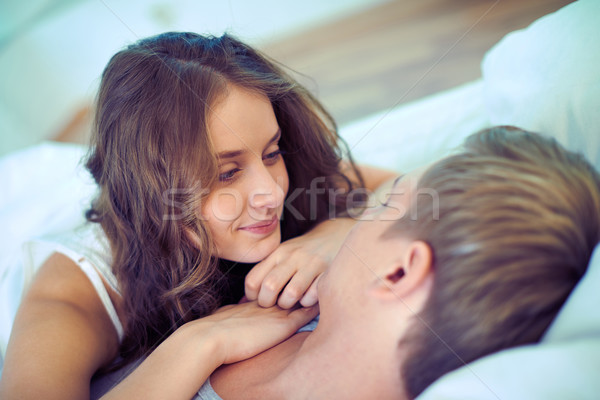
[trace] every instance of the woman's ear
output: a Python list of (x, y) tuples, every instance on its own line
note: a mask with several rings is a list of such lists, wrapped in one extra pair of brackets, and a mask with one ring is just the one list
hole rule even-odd
[(432, 265), (433, 257), (431, 247), (426, 243), (422, 241), (411, 241), (405, 246), (399, 249), (400, 253), (399, 258), (396, 258), (394, 263), (391, 263), (385, 274), (381, 278), (380, 285), (377, 291), (380, 297), (403, 298), (412, 293), (414, 291), (425, 287), (432, 272)]

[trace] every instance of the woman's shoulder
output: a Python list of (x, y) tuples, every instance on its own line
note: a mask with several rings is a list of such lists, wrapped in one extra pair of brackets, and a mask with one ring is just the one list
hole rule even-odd
[(85, 275), (92, 285), (115, 329), (120, 342), (124, 336), (123, 326), (117, 312), (120, 294), (116, 277), (112, 272), (112, 260), (110, 246), (107, 238), (99, 224), (88, 222), (73, 230), (52, 235), (37, 238), (26, 242), (23, 248), (24, 253), (23, 264), (23, 292), (27, 291), (37, 272), (52, 258), (60, 254), (63, 263), (74, 264)]
[[(119, 336), (115, 333), (110, 318), (104, 311), (104, 306), (93, 290), (92, 283), (71, 259), (59, 253), (53, 253), (41, 266), (24, 296), (11, 329), (11, 341), (6, 356), (3, 377), (10, 374), (12, 382), (8, 390), (20, 391), (26, 386), (30, 393), (50, 393), (50, 397), (56, 397), (60, 392), (61, 398), (70, 398), (83, 391), (94, 371), (111, 360), (117, 353)], [(45, 376), (43, 381), (31, 380), (31, 376)], [(65, 382), (69, 383), (62, 385), (53, 385), (57, 382)], [(29, 370), (24, 370), (21, 365), (29, 365)]]
[(91, 264), (114, 291), (119, 292), (116, 278), (112, 272), (112, 261), (110, 245), (106, 236), (100, 225), (96, 223), (87, 222), (72, 230), (35, 238), (25, 243), (23, 247), (24, 257), (25, 283), (27, 284), (38, 269), (53, 253), (60, 253), (66, 256), (79, 265), (84, 260)]

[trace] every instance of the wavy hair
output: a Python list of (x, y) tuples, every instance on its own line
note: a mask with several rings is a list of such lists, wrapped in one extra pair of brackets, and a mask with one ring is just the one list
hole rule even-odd
[(466, 141), (462, 152), (437, 163), (426, 171), (419, 181), (418, 187), (432, 189), (439, 195), (439, 220), (430, 196), (421, 196), (413, 204), (412, 217), (405, 217), (396, 224), (394, 232), (410, 232), (410, 236), (428, 243), (433, 251), (434, 284), (424, 308), (414, 320), (402, 344), (408, 353), (402, 368), (402, 376), (409, 395), (414, 398), (443, 374), (488, 354), (507, 348), (539, 341), (570, 293), (586, 271), (593, 249), (600, 240), (600, 176), (581, 155), (567, 151), (554, 140), (512, 127), (496, 127), (471, 136)]
[[(207, 37), (192, 33), (171, 32), (141, 40), (114, 55), (104, 70), (97, 98), (92, 145), (86, 165), (99, 187), (99, 193), (86, 215), (89, 221), (100, 223), (110, 242), (112, 253), (112, 269), (118, 280), (126, 317), (124, 339), (119, 350), (125, 363), (144, 355), (185, 322), (207, 315), (219, 306), (228, 289), (226, 278), (219, 268), (218, 256), (208, 228), (195, 214), (207, 194), (201, 188), (211, 188), (217, 177), (216, 159), (208, 134), (207, 122), (211, 106), (226, 94), (227, 85), (234, 85), (266, 95), (270, 99), (282, 133), (279, 147), (283, 150), (291, 188), (307, 189), (313, 179), (324, 176), (323, 190), (313, 205), (307, 196), (297, 196), (285, 204), (282, 226), (282, 240), (302, 234), (321, 221), (346, 212), (346, 195), (357, 185), (364, 186), (332, 118), (318, 101), (275, 62), (231, 36)], [(339, 170), (342, 157), (348, 157), (359, 182), (353, 182)]]

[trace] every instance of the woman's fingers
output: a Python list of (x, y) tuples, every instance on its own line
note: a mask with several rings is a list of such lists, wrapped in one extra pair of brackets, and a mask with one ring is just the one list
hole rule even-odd
[(252, 301), (257, 300), (259, 304), (264, 307), (271, 307), (277, 303), (277, 299), (285, 286), (296, 272), (298, 264), (295, 260), (297, 252), (290, 250), (290, 246), (281, 246), (264, 260), (255, 266), (247, 275), (245, 281), (245, 293), (247, 298)]
[(245, 283), (245, 295), (250, 300), (257, 300), (260, 306), (268, 307), (277, 304), (282, 307), (289, 308), (301, 300), (302, 305), (313, 304), (317, 302), (316, 286), (315, 279), (324, 272), (335, 256), (348, 232), (352, 229), (356, 221), (349, 218), (337, 218), (333, 220), (323, 221), (309, 232), (280, 244), (278, 248), (264, 260), (256, 265), (247, 275)]
[(292, 262), (285, 262), (287, 263), (277, 265), (272, 269), (269, 272), (265, 277), (261, 285), (257, 300), (259, 305), (263, 307), (270, 307), (276, 304), (279, 296), (283, 289), (297, 272), (296, 264)]
[(256, 300), (261, 307), (270, 307), (277, 304), (282, 308), (291, 308), (306, 296), (303, 304), (312, 305), (316, 304), (316, 285), (311, 292), (307, 293), (317, 278), (328, 266), (327, 261), (318, 255), (307, 253), (298, 248), (291, 250), (282, 246), (262, 262), (256, 265), (248, 274), (245, 281), (246, 297), (250, 300)]
[(248, 300), (252, 301), (257, 300), (264, 280), (267, 275), (277, 264), (279, 255), (278, 249), (265, 259), (256, 265), (250, 270), (245, 279), (245, 295)]
[[(305, 303), (309, 306), (316, 304), (316, 300), (310, 304), (311, 303), (310, 299), (316, 298), (316, 288), (315, 281), (321, 273), (325, 266), (318, 264), (323, 261), (315, 260), (296, 272), (288, 283), (279, 297), (277, 303), (282, 308), (290, 308), (297, 304), (302, 299), (308, 295)], [(314, 284), (314, 293), (309, 293)], [(301, 306), (306, 306), (302, 302)]]
[(300, 301), (300, 304), (304, 307), (312, 307), (318, 303), (318, 290), (317, 292), (318, 283), (322, 275), (321, 273), (313, 282)]

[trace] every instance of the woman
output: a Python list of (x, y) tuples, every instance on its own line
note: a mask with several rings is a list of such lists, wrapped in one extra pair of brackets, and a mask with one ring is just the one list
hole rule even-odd
[[(141, 364), (141, 380), (178, 385), (154, 367), (155, 359), (172, 371), (202, 364), (212, 365), (214, 359), (199, 357), (186, 334), (210, 324), (209, 338), (217, 337), (226, 349), (239, 349), (240, 357), (247, 357), (283, 339), (280, 333), (260, 347), (246, 343), (244, 335), (263, 320), (279, 320), (290, 313), (283, 331), (288, 334), (314, 316), (315, 310), (292, 310), (298, 302), (308, 307), (316, 304), (315, 283), (354, 222), (350, 219), (326, 220), (349, 213), (347, 194), (364, 183), (351, 160), (345, 162), (333, 120), (314, 98), (270, 60), (230, 36), (214, 38), (188, 33), (167, 33), (140, 41), (113, 56), (103, 74), (97, 101), (94, 138), (86, 165), (99, 186), (99, 193), (87, 214), (89, 225), (52, 243), (55, 253), (42, 265), (23, 301), (15, 321), (7, 354), (0, 391), (5, 397), (88, 398), (90, 379), (99, 369), (114, 369), (146, 356), (155, 349), (156, 355)], [(265, 307), (276, 303), (285, 310), (257, 312), (217, 324), (201, 319), (221, 305), (239, 301), (243, 295)], [(386, 171), (365, 170), (366, 188), (373, 189), (391, 175)]]
[[(245, 361), (221, 367), (212, 374), (199, 393), (199, 399), (332, 399), (389, 399), (414, 398), (443, 374), (490, 353), (539, 340), (587, 268), (592, 251), (600, 241), (600, 176), (582, 156), (567, 151), (552, 140), (513, 128), (498, 127), (468, 137), (462, 152), (429, 166), (424, 173), (416, 172), (399, 178), (384, 206), (363, 216), (363, 221), (352, 230), (332, 264), (319, 281), (320, 322), (313, 332), (300, 332), (273, 348)], [(209, 318), (215, 318), (236, 308), (255, 304), (243, 304), (220, 311)]]

